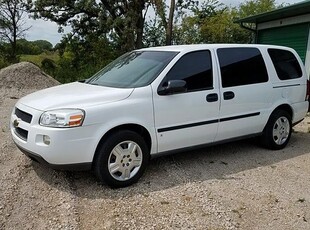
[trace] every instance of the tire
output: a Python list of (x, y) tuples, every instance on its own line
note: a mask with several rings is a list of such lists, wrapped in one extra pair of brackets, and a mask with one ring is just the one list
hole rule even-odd
[(144, 140), (141, 136), (134, 132), (126, 130), (122, 130), (114, 133), (109, 136), (98, 148), (94, 162), (94, 167), (93, 167), (95, 174), (100, 181), (105, 183), (111, 187), (115, 188), (128, 186), (138, 181), (143, 174), (147, 166), (149, 159), (150, 154), (147, 146)]
[(262, 144), (268, 149), (277, 150), (283, 149), (288, 143), (290, 139), (292, 131), (292, 119), (289, 113), (285, 111), (281, 110), (277, 110), (272, 113), (264, 130), (261, 139)]

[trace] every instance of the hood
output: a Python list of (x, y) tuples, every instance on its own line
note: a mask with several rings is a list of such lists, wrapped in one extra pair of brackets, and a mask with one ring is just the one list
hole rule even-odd
[(31, 107), (35, 109), (44, 111), (48, 110), (66, 108), (84, 108), (101, 104), (113, 102), (118, 101), (125, 99), (130, 96), (133, 90), (132, 88), (128, 89), (107, 87), (87, 84), (85, 83), (74, 82), (38, 91), (21, 98), (19, 102), (27, 106)]

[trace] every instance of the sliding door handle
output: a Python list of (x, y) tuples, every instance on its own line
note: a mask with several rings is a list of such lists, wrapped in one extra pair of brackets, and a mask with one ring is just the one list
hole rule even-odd
[(223, 97), (224, 95), (224, 100), (230, 100), (234, 98), (235, 96), (234, 92), (230, 91), (226, 91), (228, 92), (224, 92)]

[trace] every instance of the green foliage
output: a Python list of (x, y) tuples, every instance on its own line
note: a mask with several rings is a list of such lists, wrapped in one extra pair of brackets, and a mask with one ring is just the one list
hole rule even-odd
[[(100, 59), (100, 63), (96, 63), (92, 62), (86, 63), (86, 58), (84, 64), (79, 60), (83, 60), (83, 56), (76, 58), (74, 53), (70, 51), (69, 52), (70, 48), (66, 48), (66, 50), (61, 57), (57, 51), (50, 52), (46, 52), (39, 55), (21, 55), (21, 61), (27, 61), (35, 64), (42, 68), (43, 71), (52, 76), (57, 80), (62, 83), (66, 83), (83, 79), (91, 77), (95, 73), (105, 66), (107, 64), (112, 61), (116, 57), (111, 57), (105, 56), (105, 60), (98, 58), (98, 62)], [(1, 57), (0, 59), (0, 67), (1, 65)]]
[[(68, 34), (53, 48), (51, 43), (43, 40), (35, 41), (28, 41), (24, 39), (17, 39), (15, 54), (23, 61), (29, 61), (36, 64), (59, 81), (65, 83), (88, 78), (117, 57), (123, 53), (137, 48), (170, 44), (221, 43), (250, 43), (253, 34), (234, 23), (236, 19), (278, 8), (274, 0), (248, 0), (233, 8), (225, 6), (217, 0), (206, 0), (202, 1), (190, 0), (129, 0), (121, 1), (103, 0), (99, 1), (93, 0), (62, 0), (58, 1), (44, 0), (28, 0), (28, 9), (34, 18), (44, 18), (55, 22), (60, 26), (58, 30), (63, 31), (62, 26), (71, 26), (72, 31)], [(10, 49), (10, 42), (0, 42), (0, 68), (8, 64)], [(155, 11), (155, 18), (145, 21), (146, 13), (149, 7), (153, 7)]]
[(10, 45), (4, 42), (0, 42), (0, 67), (2, 68), (7, 66), (11, 63), (13, 63), (17, 62), (18, 58), (19, 57), (16, 57), (13, 59), (12, 60), (10, 51), (11, 49)]
[(6, 58), (4, 58), (0, 56), (0, 69), (8, 66), (10, 64), (4, 59)]
[(63, 39), (61, 43), (56, 46), (60, 48), (60, 58), (58, 62), (57, 61), (58, 66), (55, 71), (55, 78), (61, 82), (68, 82), (76, 80), (80, 80), (91, 76), (101, 68), (109, 63), (122, 53), (118, 49), (114, 47), (113, 43), (104, 38), (98, 39), (98, 37), (91, 35), (87, 36), (87, 39), (83, 40), (80, 40), (76, 37), (68, 35), (67, 37)]
[(240, 4), (238, 11), (238, 17), (241, 18), (247, 17), (249, 16), (258, 14), (273, 10), (277, 8), (283, 6), (281, 5), (277, 6), (275, 0), (249, 0)]
[(57, 68), (55, 69), (54, 74), (54, 78), (60, 82), (62, 83), (66, 83), (75, 81), (89, 78), (90, 77), (104, 67), (102, 66), (96, 66), (90, 65), (79, 68), (77, 68), (73, 67), (71, 61), (67, 59), (61, 59)]
[(215, 0), (210, 0), (205, 2), (199, 7), (193, 9), (194, 15), (184, 17), (180, 25), (177, 25), (175, 29), (175, 43), (178, 44), (205, 43), (248, 43), (252, 42), (254, 34), (251, 32), (242, 28), (234, 22), (237, 19), (268, 11), (281, 7), (276, 5), (274, 0), (249, 0), (240, 4), (240, 6), (236, 8), (231, 8), (227, 7)]
[(33, 63), (39, 66), (41, 66), (42, 61), (45, 59), (49, 59), (56, 63), (58, 62), (60, 58), (58, 52), (46, 52), (38, 55), (21, 55), (20, 57), (20, 61), (25, 61)]
[(38, 48), (40, 47), (35, 46), (30, 42), (25, 39), (20, 39), (18, 40), (17, 41), (17, 54), (22, 54), (37, 55), (41, 53), (43, 52)]
[(41, 66), (43, 70), (51, 75), (55, 75), (55, 71), (57, 66), (56, 67), (56, 63), (53, 60), (48, 58), (44, 58), (41, 63)]
[[(149, 31), (154, 34), (154, 29), (158, 28), (160, 35), (157, 40), (152, 40), (152, 44), (161, 44), (168, 45), (175, 44), (175, 38), (174, 40), (175, 33), (174, 31), (179, 21), (182, 21), (183, 17), (186, 13), (191, 11), (194, 12), (199, 6), (200, 1), (194, 0), (169, 0), (171, 1), (163, 0), (151, 0), (150, 3), (152, 4), (155, 11), (155, 19), (160, 18), (157, 24), (152, 23), (146, 25), (146, 32)], [(215, 0), (204, 0), (208, 2), (212, 2)], [(148, 39), (150, 38), (149, 36), (143, 36)], [(148, 40), (144, 43), (149, 43)], [(164, 44), (163, 41), (163, 36), (164, 38)]]
[(33, 45), (38, 47), (41, 51), (42, 52), (47, 51), (51, 51), (53, 49), (53, 45), (48, 41), (44, 40), (38, 40), (31, 42)]
[(5, 58), (8, 62), (14, 63), (19, 61), (17, 55), (17, 45), (16, 43), (17, 39), (23, 37), (25, 32), (30, 28), (25, 28), (24, 8), (25, 0), (0, 0), (0, 41), (5, 42), (9, 45), (6, 49)]
[(18, 55), (22, 54), (37, 55), (47, 51), (51, 51), (53, 49), (53, 45), (49, 42), (44, 40), (30, 41), (25, 40), (27, 39), (20, 39), (18, 40), (17, 41), (17, 53)]
[(202, 42), (207, 43), (250, 43), (252, 39), (251, 32), (241, 28), (239, 25), (233, 22), (238, 14), (235, 9), (226, 9), (221, 12), (210, 17), (204, 20), (203, 24), (201, 26), (201, 32)]
[(197, 44), (202, 43), (203, 39), (202, 40), (202, 35), (200, 30), (200, 26), (197, 22), (196, 18), (194, 17), (187, 17), (183, 19), (182, 24), (175, 27), (174, 34), (174, 43), (177, 44)]
[(224, 8), (224, 5), (220, 3), (216, 0), (207, 0), (202, 3), (200, 7), (196, 6), (192, 7), (193, 15), (189, 16), (186, 15), (183, 19), (180, 25), (176, 26), (175, 31), (175, 37), (174, 35), (175, 44), (189, 44), (206, 43), (210, 43), (210, 41), (206, 40), (203, 33), (202, 28), (205, 24), (209, 24), (208, 20), (212, 17), (221, 14)]
[(66, 0), (55, 1), (45, 0), (28, 0), (28, 5), (29, 11), (33, 13), (33, 18), (44, 18), (56, 22), (60, 27), (60, 31), (62, 31), (62, 26), (70, 25), (72, 29), (72, 34), (81, 40), (86, 40), (89, 35), (93, 35), (100, 39), (111, 39), (118, 47), (122, 52), (142, 47), (142, 38), (145, 16), (144, 11), (146, 3), (146, 0), (130, 0), (122, 1), (104, 0), (100, 1), (92, 0), (74, 0), (70, 1)]
[(158, 23), (157, 16), (154, 16), (156, 17), (152, 20), (149, 20), (149, 21), (145, 23), (144, 31), (143, 44), (146, 47), (162, 46), (165, 45), (166, 41), (166, 39), (164, 27), (160, 26)]

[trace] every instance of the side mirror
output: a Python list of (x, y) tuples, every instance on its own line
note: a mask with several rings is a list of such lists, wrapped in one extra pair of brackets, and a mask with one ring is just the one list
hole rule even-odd
[(187, 91), (186, 82), (183, 80), (170, 80), (169, 82), (168, 80), (167, 86), (163, 87), (160, 87), (158, 90), (158, 94), (161, 95), (169, 95), (177, 93), (182, 93)]

